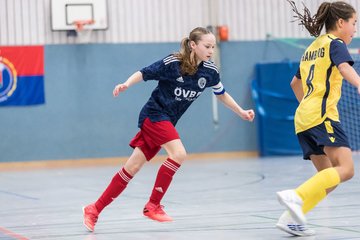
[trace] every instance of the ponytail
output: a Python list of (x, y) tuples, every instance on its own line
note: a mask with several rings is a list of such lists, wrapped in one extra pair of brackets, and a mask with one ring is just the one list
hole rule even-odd
[(181, 73), (184, 75), (191, 75), (195, 74), (198, 68), (197, 63), (196, 55), (193, 51), (192, 53), (191, 45), (190, 45), (192, 41), (196, 43), (196, 44), (200, 41), (202, 36), (206, 34), (210, 34), (211, 32), (205, 28), (199, 27), (197, 27), (190, 32), (189, 37), (183, 38), (180, 45), (180, 48), (179, 52), (178, 52), (173, 55), (175, 56), (180, 60), (181, 64)]
[(319, 7), (316, 14), (312, 16), (309, 9), (304, 5), (304, 10), (303, 8), (304, 13), (303, 15), (299, 12), (296, 6), (294, 1), (290, 0), (287, 0), (290, 4), (295, 15), (294, 18), (296, 19), (293, 21), (300, 21), (299, 25), (303, 25), (307, 29), (311, 36), (317, 37), (321, 34), (324, 24), (326, 32), (336, 29), (336, 23), (339, 18), (346, 20), (350, 19), (355, 12), (356, 12), (354, 8), (349, 4), (341, 1), (331, 2), (323, 2)]

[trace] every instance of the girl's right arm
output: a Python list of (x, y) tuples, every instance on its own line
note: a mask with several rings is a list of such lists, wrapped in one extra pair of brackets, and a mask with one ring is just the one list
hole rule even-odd
[(132, 75), (123, 83), (116, 85), (113, 91), (113, 96), (116, 97), (118, 96), (120, 92), (124, 92), (126, 90), (131, 86), (143, 80), (143, 77), (141, 72), (139, 70)]
[(360, 78), (359, 76), (353, 67), (347, 62), (344, 62), (340, 64), (339, 63), (338, 68), (339, 70), (344, 79), (357, 88), (359, 95), (360, 93)]

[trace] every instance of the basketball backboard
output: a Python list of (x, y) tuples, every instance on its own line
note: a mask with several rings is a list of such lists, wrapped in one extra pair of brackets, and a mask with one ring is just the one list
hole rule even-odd
[(88, 29), (99, 30), (104, 30), (108, 28), (107, 5), (107, 0), (51, 0), (51, 22), (52, 30), (56, 31), (59, 30), (75, 30), (76, 28), (75, 21), (85, 21), (92, 20), (94, 24), (87, 25), (84, 27)]

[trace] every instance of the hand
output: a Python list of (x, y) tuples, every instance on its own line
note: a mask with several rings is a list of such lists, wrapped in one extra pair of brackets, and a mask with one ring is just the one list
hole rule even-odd
[(251, 109), (249, 110), (245, 110), (241, 111), (240, 116), (242, 119), (252, 122), (255, 116), (255, 114), (253, 110)]
[(116, 97), (118, 96), (120, 92), (123, 92), (128, 89), (128, 86), (125, 84), (124, 83), (116, 85), (113, 91), (113, 96)]

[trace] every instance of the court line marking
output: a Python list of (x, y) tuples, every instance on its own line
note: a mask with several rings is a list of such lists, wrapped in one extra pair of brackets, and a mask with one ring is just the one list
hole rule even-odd
[(5, 194), (19, 197), (32, 200), (39, 200), (39, 198), (36, 198), (20, 194), (12, 192), (11, 192), (0, 190), (0, 194), (1, 193)]
[(5, 228), (0, 226), (0, 232), (15, 239), (20, 240), (30, 240), (30, 239), (23, 236), (19, 234), (13, 232)]

